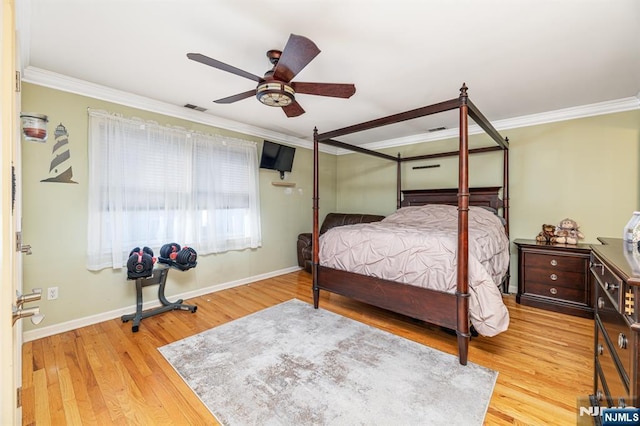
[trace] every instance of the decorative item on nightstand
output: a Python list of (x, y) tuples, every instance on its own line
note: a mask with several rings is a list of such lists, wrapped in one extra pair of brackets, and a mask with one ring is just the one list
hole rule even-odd
[(546, 243), (555, 243), (556, 239), (555, 232), (556, 226), (551, 224), (543, 224), (542, 229), (539, 233), (535, 238), (537, 242)]
[(565, 244), (569, 244), (574, 245), (578, 243), (578, 241), (584, 238), (584, 235), (579, 231), (579, 227), (576, 221), (569, 218), (564, 218), (556, 227), (554, 233), (556, 237), (555, 240), (556, 243)]

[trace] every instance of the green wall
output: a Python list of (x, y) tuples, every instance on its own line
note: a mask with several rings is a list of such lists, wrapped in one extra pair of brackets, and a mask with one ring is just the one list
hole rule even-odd
[[(27, 291), (33, 288), (59, 287), (59, 299), (48, 301), (45, 296), (38, 304), (46, 317), (38, 327), (45, 327), (135, 306), (135, 282), (126, 280), (126, 269), (106, 269), (96, 273), (88, 271), (85, 266), (87, 231), (87, 159), (88, 107), (156, 121), (161, 124), (175, 125), (210, 133), (217, 133), (256, 141), (260, 151), (262, 139), (235, 133), (171, 117), (165, 116), (44, 87), (25, 83), (22, 89), (22, 110), (49, 115), (47, 143), (22, 141), (23, 242), (32, 246), (33, 255), (24, 256), (23, 287)], [(298, 233), (311, 231), (312, 224), (312, 150), (297, 147), (293, 170), (286, 179), (297, 184), (291, 189), (273, 186), (271, 182), (280, 180), (277, 171), (259, 170), (262, 231), (262, 247), (254, 250), (233, 251), (198, 257), (198, 267), (186, 272), (173, 271), (169, 274), (166, 294), (171, 301), (171, 296), (226, 285), (297, 266), (296, 241)], [(55, 128), (61, 123), (67, 128), (74, 184), (40, 182), (49, 177)], [(322, 201), (320, 218), (336, 208), (336, 156), (322, 153), (321, 158)], [(157, 286), (144, 288), (144, 302), (157, 301)], [(24, 322), (26, 332), (37, 327), (28, 322)]]
[[(126, 270), (107, 269), (93, 274), (85, 268), (87, 212), (87, 108), (101, 109), (211, 133), (221, 133), (262, 143), (261, 139), (65, 92), (25, 83), (22, 95), (22, 110), (47, 114), (49, 137), (47, 143), (23, 142), (23, 241), (33, 247), (33, 255), (24, 257), (24, 289), (59, 287), (59, 300), (38, 302), (46, 319), (37, 327), (46, 327), (133, 307), (135, 302), (134, 283), (126, 280)], [(535, 237), (543, 223), (555, 224), (565, 217), (576, 219), (586, 237), (584, 241), (595, 243), (598, 236), (619, 237), (632, 212), (640, 209), (640, 189), (638, 171), (640, 159), (640, 110), (500, 131), (510, 142), (510, 239)], [(312, 205), (312, 151), (297, 147), (293, 171), (287, 179), (297, 184), (291, 191), (270, 184), (280, 179), (275, 171), (260, 170), (260, 188), (263, 240), (262, 248), (199, 257), (198, 267), (190, 271), (169, 273), (167, 296), (229, 285), (297, 266), (295, 244), (298, 233), (311, 231)], [(320, 218), (332, 211), (389, 214), (395, 210), (395, 163), (360, 154), (333, 155), (321, 154)], [(457, 187), (457, 157), (406, 163), (403, 167), (403, 188), (408, 189)], [(40, 182), (49, 176), (55, 127), (62, 122), (68, 130), (74, 184)], [(470, 186), (496, 186), (502, 183), (502, 153), (487, 153), (472, 156), (470, 163)], [(457, 140), (443, 140), (383, 150), (392, 155), (409, 156), (457, 149)], [(486, 135), (471, 135), (471, 147), (493, 145)], [(156, 288), (145, 288), (144, 302), (156, 300)], [(517, 264), (513, 255), (511, 291), (515, 291)], [(412, 170), (413, 165), (440, 164), (438, 168)], [(36, 328), (29, 322), (24, 322), (26, 332)]]
[[(585, 236), (584, 242), (597, 243), (598, 236), (621, 237), (623, 228), (635, 210), (640, 210), (639, 164), (640, 160), (640, 109), (626, 112), (591, 117), (501, 131), (502, 137), (509, 137), (510, 238), (535, 238), (543, 223), (556, 224), (566, 217), (576, 220)], [(387, 215), (395, 210), (395, 163), (360, 154), (347, 154), (338, 157), (338, 210), (349, 212), (362, 211)], [(438, 188), (457, 187), (457, 157), (404, 163), (403, 172), (403, 189)], [(502, 186), (502, 152), (475, 154), (470, 160), (470, 186)], [(399, 152), (404, 157), (421, 154), (457, 150), (457, 138), (382, 150), (394, 156)], [(491, 146), (487, 135), (472, 135), (469, 140), (472, 147)], [(513, 255), (511, 291), (515, 291), (517, 264)], [(438, 168), (412, 170), (414, 165), (440, 164)]]

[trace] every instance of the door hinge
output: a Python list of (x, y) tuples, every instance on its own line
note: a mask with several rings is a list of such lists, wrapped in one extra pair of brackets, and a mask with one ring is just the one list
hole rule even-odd
[(17, 390), (16, 398), (17, 400), (17, 407), (15, 408), (19, 408), (22, 407), (22, 387), (18, 387)]
[(31, 246), (22, 244), (22, 235), (20, 231), (19, 231), (17, 232), (16, 233), (16, 251), (24, 253), (26, 255), (31, 255), (32, 253)]
[(16, 71), (15, 75), (16, 79), (15, 84), (15, 91), (19, 93), (20, 91), (21, 93), (21, 75), (20, 71)]

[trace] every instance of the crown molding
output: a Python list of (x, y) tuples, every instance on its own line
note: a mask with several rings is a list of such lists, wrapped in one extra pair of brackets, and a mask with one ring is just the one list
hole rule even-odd
[[(23, 70), (22, 81), (37, 85), (80, 95), (160, 114), (190, 121), (247, 135), (313, 150), (313, 142), (284, 134), (211, 115), (126, 92), (34, 67), (28, 66)], [(324, 146), (319, 149), (325, 153), (336, 154), (337, 148)]]
[[(244, 134), (309, 149), (313, 149), (313, 143), (307, 140), (207, 114), (137, 95), (55, 73), (35, 67), (29, 66), (24, 69), (22, 80), (29, 83), (90, 97), (152, 112)], [(640, 91), (636, 96), (598, 103), (562, 109), (507, 119), (492, 122), (497, 131), (543, 124), (640, 109)], [(434, 133), (425, 133), (361, 145), (365, 149), (381, 149), (458, 137), (458, 128), (452, 128)], [(320, 144), (319, 150), (323, 152), (336, 155), (351, 153), (351, 151)], [(478, 134), (484, 131), (474, 123), (469, 128), (469, 134)]]

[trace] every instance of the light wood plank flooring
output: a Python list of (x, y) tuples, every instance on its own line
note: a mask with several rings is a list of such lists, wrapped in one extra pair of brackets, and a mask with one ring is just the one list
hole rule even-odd
[[(23, 349), (23, 425), (208, 425), (217, 424), (215, 419), (158, 352), (158, 347), (293, 298), (312, 303), (310, 275), (300, 271), (195, 298), (185, 302), (198, 305), (198, 312), (174, 311), (143, 319), (138, 333), (132, 333), (130, 324), (116, 319), (26, 343)], [(521, 425), (575, 425), (577, 418), (577, 401), (591, 393), (593, 384), (593, 321), (518, 305), (513, 295), (504, 297), (511, 315), (510, 330), (492, 338), (472, 338), (468, 361), (497, 370), (499, 374), (486, 419), (486, 425), (516, 424)], [(320, 307), (452, 354), (457, 354), (456, 338), (433, 326), (322, 291)]]

